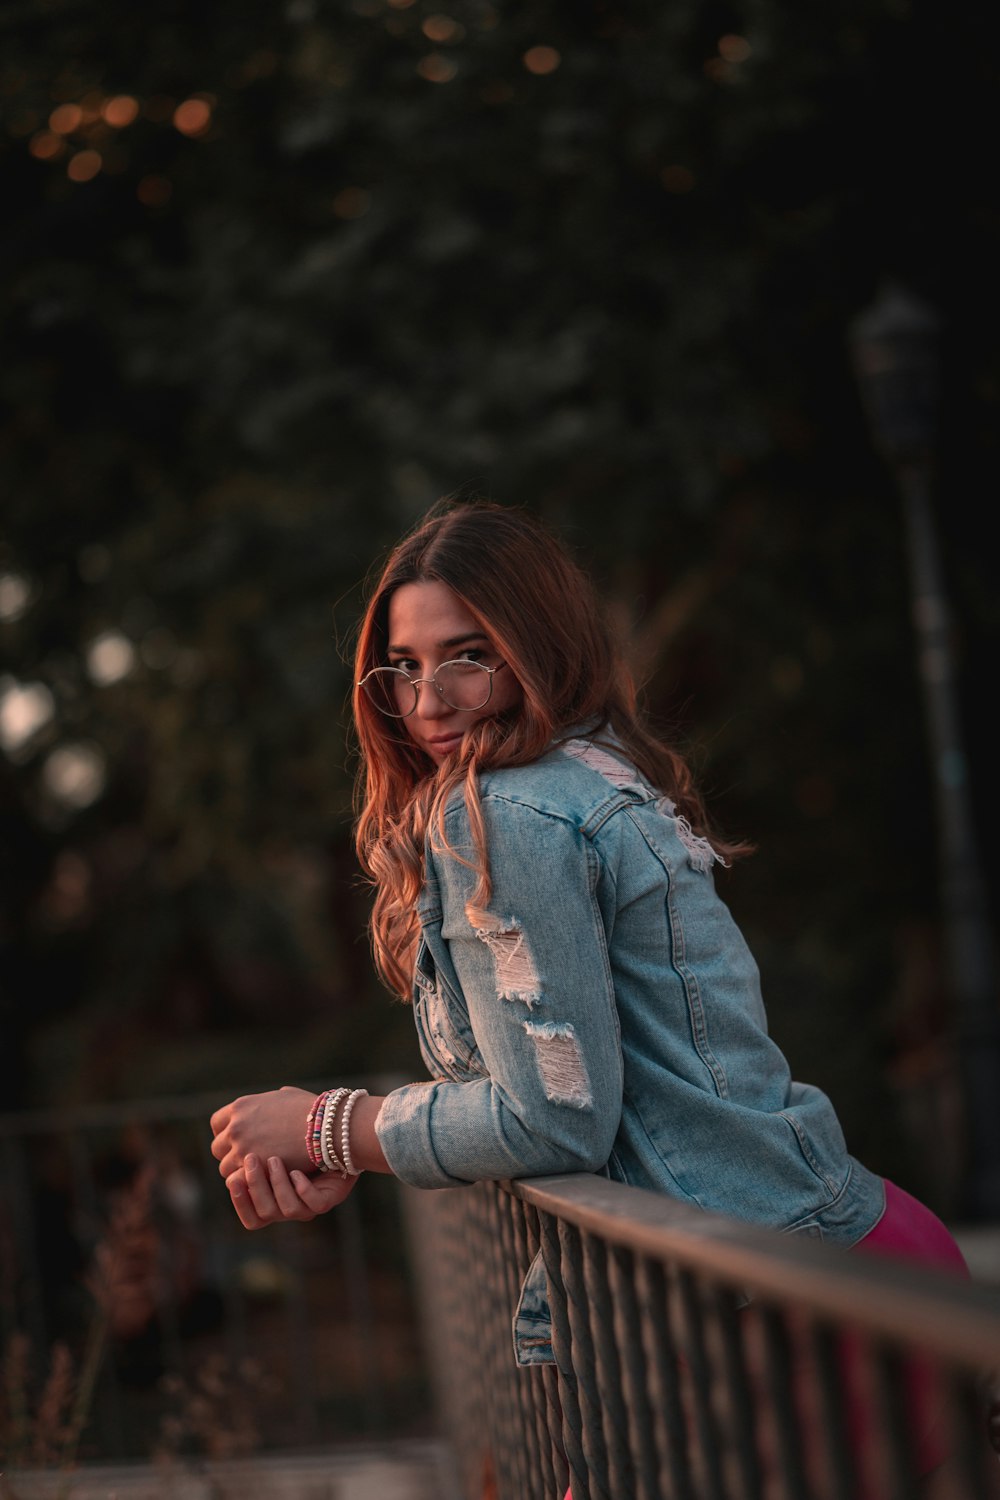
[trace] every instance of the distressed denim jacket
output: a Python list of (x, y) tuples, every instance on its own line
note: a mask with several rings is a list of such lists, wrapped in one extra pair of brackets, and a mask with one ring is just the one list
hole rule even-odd
[[(819, 1089), (793, 1081), (784, 1056), (768, 1035), (756, 964), (712, 881), (713, 850), (610, 746), (583, 737), (567, 739), (531, 765), (485, 773), (480, 786), (494, 889), (488, 912), (472, 906), (475, 872), (446, 852), (428, 846), (412, 1002), (422, 1054), (433, 1082), (403, 1086), (387, 1097), (376, 1130), (391, 1170), (410, 1184), (425, 1188), (570, 1172), (596, 1172), (743, 1220), (853, 1244), (873, 1227), (885, 1207), (882, 1182), (849, 1155), (832, 1104)], [(522, 1364), (551, 1359), (543, 1268), (538, 1261), (528, 1274), (515, 1323), (515, 1349)], [(464, 803), (458, 794), (444, 815), (448, 843), (468, 858), (472, 845)]]

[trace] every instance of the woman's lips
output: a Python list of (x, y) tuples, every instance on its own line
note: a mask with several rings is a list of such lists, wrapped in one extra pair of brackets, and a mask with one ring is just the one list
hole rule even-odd
[(461, 744), (463, 736), (462, 732), (458, 732), (425, 741), (431, 754), (447, 755)]

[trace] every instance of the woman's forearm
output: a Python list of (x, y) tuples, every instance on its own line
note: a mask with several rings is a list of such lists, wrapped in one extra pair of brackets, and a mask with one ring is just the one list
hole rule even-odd
[(386, 1096), (367, 1095), (358, 1098), (354, 1106), (350, 1121), (350, 1148), (353, 1164), (356, 1170), (365, 1170), (386, 1173), (391, 1173), (374, 1128)]

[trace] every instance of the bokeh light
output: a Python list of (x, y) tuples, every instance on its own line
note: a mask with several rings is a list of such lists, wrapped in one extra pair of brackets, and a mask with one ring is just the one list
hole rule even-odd
[(8, 754), (15, 754), (30, 742), (33, 737), (51, 721), (56, 710), (52, 692), (41, 682), (21, 683), (9, 675), (0, 679), (0, 747)]
[(31, 596), (31, 590), (27, 579), (20, 575), (12, 572), (0, 573), (0, 622), (13, 623), (22, 617), (26, 610)]
[(49, 117), (49, 128), (58, 135), (69, 135), (79, 128), (83, 118), (81, 109), (77, 104), (66, 103), (58, 106), (52, 111)]
[(439, 44), (453, 43), (461, 40), (465, 34), (465, 28), (451, 17), (440, 13), (436, 13), (427, 17), (422, 23), (421, 28), (425, 36), (430, 40)]
[(87, 668), (92, 680), (99, 686), (106, 686), (118, 682), (131, 672), (135, 664), (135, 650), (129, 639), (118, 631), (106, 631), (92, 641), (86, 652)]
[(100, 173), (102, 165), (102, 155), (90, 147), (74, 154), (70, 159), (66, 168), (67, 175), (73, 182), (82, 183), (90, 181)]
[(31, 155), (40, 160), (52, 160), (62, 154), (65, 149), (65, 142), (62, 137), (51, 131), (46, 130), (36, 134), (29, 143), (29, 151)]
[(176, 107), (173, 114), (173, 124), (180, 133), (190, 137), (195, 137), (204, 134), (211, 124), (212, 111), (208, 102), (201, 98), (196, 97), (185, 100)]
[(106, 123), (117, 129), (122, 129), (133, 123), (139, 114), (139, 104), (137, 99), (128, 95), (118, 95), (105, 100), (101, 112)]
[(89, 806), (99, 798), (106, 786), (106, 763), (102, 752), (94, 745), (81, 742), (60, 747), (47, 757), (42, 773), (42, 779), (47, 791), (58, 801), (70, 808), (81, 809)]
[(434, 83), (445, 83), (453, 79), (457, 72), (457, 65), (451, 60), (438, 53), (431, 53), (420, 59), (417, 65), (417, 70), (423, 78)]
[(543, 45), (536, 45), (529, 49), (523, 56), (523, 62), (526, 69), (531, 73), (538, 76), (542, 76), (550, 74), (558, 68), (561, 62), (561, 55), (554, 47)]

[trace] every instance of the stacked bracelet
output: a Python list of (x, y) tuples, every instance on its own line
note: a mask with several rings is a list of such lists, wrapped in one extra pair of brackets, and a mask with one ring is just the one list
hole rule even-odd
[(328, 1092), (323, 1108), (320, 1129), (320, 1145), (322, 1164), (320, 1170), (325, 1171), (338, 1171), (343, 1178), (348, 1175), (343, 1163), (337, 1156), (335, 1145), (335, 1126), (337, 1109), (343, 1098), (350, 1093), (345, 1086)]
[[(343, 1178), (359, 1175), (352, 1162), (349, 1140), (351, 1114), (357, 1100), (368, 1095), (368, 1090), (341, 1087), (326, 1090), (317, 1096), (307, 1116), (305, 1140), (307, 1154), (312, 1167), (319, 1172), (338, 1171)], [(337, 1152), (337, 1116), (343, 1104), (339, 1127), (340, 1153)]]
[(321, 1139), (321, 1131), (324, 1105), (330, 1091), (326, 1091), (317, 1096), (309, 1112), (306, 1124), (305, 1141), (306, 1151), (311, 1164), (317, 1170), (322, 1170)]
[(354, 1166), (350, 1152), (349, 1137), (350, 1118), (355, 1104), (359, 1097), (368, 1097), (368, 1091), (364, 1089), (354, 1089), (349, 1093), (343, 1108), (343, 1112), (341, 1124), (341, 1157), (346, 1174), (353, 1177), (359, 1175)]

